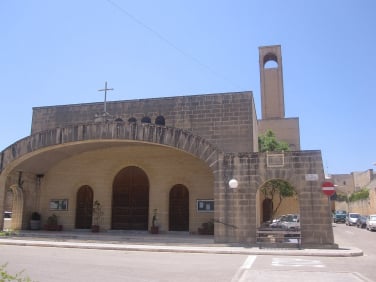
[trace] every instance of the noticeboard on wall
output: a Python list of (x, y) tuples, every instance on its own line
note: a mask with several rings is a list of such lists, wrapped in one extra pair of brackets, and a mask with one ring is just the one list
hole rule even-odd
[(197, 202), (197, 211), (200, 212), (214, 212), (214, 200), (210, 199), (198, 199)]
[(68, 210), (68, 199), (53, 199), (51, 200), (50, 201), (50, 210), (60, 211), (64, 211)]

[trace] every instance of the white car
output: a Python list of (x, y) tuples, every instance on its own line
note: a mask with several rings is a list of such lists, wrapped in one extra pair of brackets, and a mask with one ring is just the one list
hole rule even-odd
[(300, 228), (300, 216), (297, 214), (287, 214), (284, 219), (281, 221), (281, 225), (282, 229), (289, 230), (299, 230)]
[(367, 216), (366, 223), (366, 229), (372, 231), (376, 230), (376, 214), (372, 214), (372, 215)]

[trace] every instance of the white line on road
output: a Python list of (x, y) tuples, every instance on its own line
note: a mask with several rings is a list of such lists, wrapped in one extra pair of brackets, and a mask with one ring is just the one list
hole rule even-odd
[(231, 281), (231, 282), (235, 282), (242, 281), (242, 277), (246, 271), (247, 270), (251, 268), (253, 264), (256, 259), (257, 256), (253, 256), (249, 255), (242, 265), (237, 271), (233, 277)]
[(320, 262), (322, 261), (316, 260), (299, 259), (293, 258), (273, 258), (272, 262), (272, 266), (275, 266), (280, 267), (280, 266), (284, 267), (288, 266), (293, 267), (308, 267), (306, 266), (317, 267), (317, 268), (326, 267)]
[(256, 256), (248, 256), (247, 258), (241, 267), (241, 269), (250, 269), (256, 259)]

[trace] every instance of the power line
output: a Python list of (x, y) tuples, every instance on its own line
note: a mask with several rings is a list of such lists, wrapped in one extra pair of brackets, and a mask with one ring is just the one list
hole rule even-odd
[(195, 57), (186, 52), (182, 49), (180, 48), (171, 41), (168, 39), (155, 29), (149, 26), (130, 13), (125, 9), (113, 1), (111, 0), (106, 0), (107, 2), (120, 11), (133, 21), (147, 30), (152, 33), (158, 38), (166, 44), (168, 45), (182, 55), (193, 61), (197, 64), (202, 68), (205, 69), (210, 72), (215, 76), (228, 82), (234, 86), (239, 87), (238, 85), (229, 79), (212, 68), (206, 64), (205, 64)]

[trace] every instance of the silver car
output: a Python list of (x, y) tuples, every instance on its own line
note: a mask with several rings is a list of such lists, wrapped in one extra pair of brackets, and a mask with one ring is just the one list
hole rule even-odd
[(348, 214), (346, 218), (346, 225), (352, 226), (356, 225), (358, 218), (359, 220), (360, 214), (358, 213), (348, 213)]
[(372, 214), (372, 215), (367, 216), (366, 225), (366, 229), (372, 231), (376, 230), (376, 214)]

